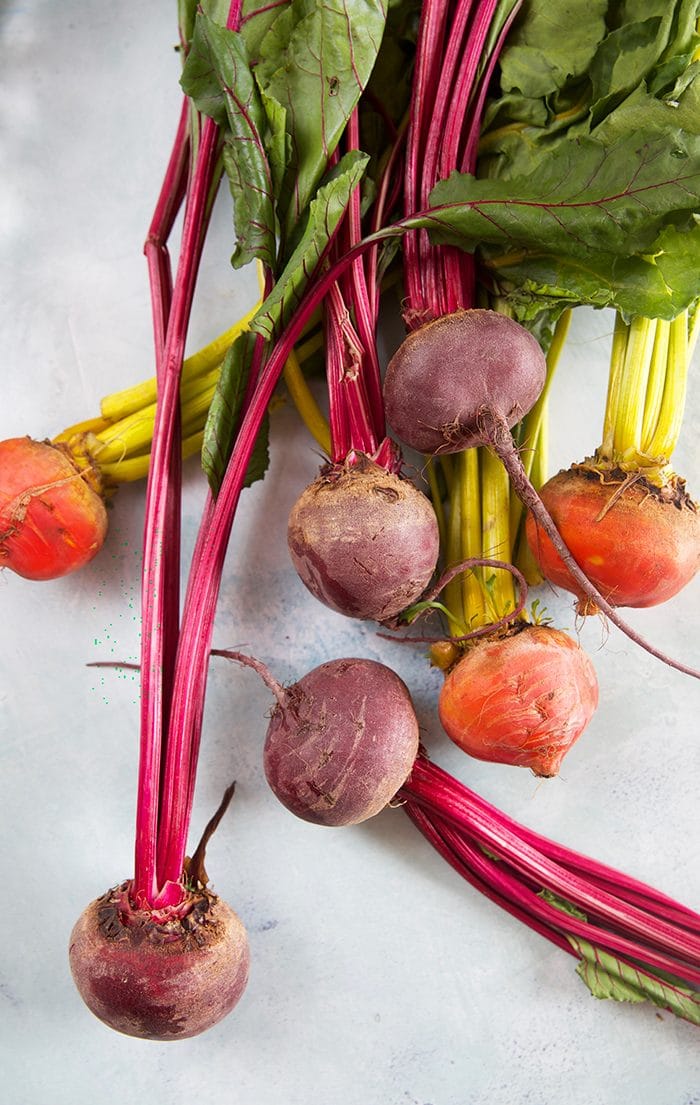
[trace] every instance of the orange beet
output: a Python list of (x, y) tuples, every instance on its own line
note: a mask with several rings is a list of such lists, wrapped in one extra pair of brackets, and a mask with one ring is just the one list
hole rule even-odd
[[(574, 558), (597, 589), (615, 606), (648, 607), (664, 602), (679, 592), (694, 576), (700, 566), (700, 514), (678, 478), (662, 490), (642, 479), (629, 483), (617, 497), (625, 477), (578, 468), (557, 473), (540, 491), (541, 498)], [(527, 523), (528, 542), (545, 578), (583, 599), (583, 594), (554, 549), (549, 539), (529, 516)], [(594, 606), (582, 602), (582, 612), (594, 612)]]
[(102, 497), (89, 485), (85, 471), (80, 470), (65, 447), (21, 437), (0, 441), (0, 566), (9, 568), (25, 578), (36, 580), (55, 579), (85, 565), (102, 547), (107, 531), (107, 513)]
[(528, 626), (513, 635), (483, 641), (470, 648), (447, 676), (439, 698), (439, 718), (449, 737), (468, 754), (478, 759), (530, 768), (536, 775), (548, 777), (557, 774), (564, 755), (583, 732), (598, 703), (598, 686), (594, 668), (588, 656), (572, 639), (559, 630), (544, 626)]

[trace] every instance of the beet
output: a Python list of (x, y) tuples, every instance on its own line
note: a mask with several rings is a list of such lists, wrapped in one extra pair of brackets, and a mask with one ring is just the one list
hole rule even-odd
[(7, 567), (29, 580), (47, 580), (61, 577), (81, 567), (94, 557), (103, 545), (107, 530), (107, 514), (102, 496), (90, 485), (91, 473), (89, 469), (80, 469), (66, 447), (22, 437), (0, 441), (0, 567)]
[(418, 724), (407, 686), (389, 667), (375, 661), (352, 658), (327, 662), (317, 667), (284, 692), (271, 717), (264, 746), (264, 768), (267, 781), (280, 801), (297, 816), (320, 825), (336, 826), (359, 823), (379, 812), (394, 796), (408, 776), (418, 751), (419, 739)]
[(77, 989), (90, 1010), (108, 1026), (127, 1035), (159, 1041), (181, 1040), (201, 1033), (221, 1020), (238, 1002), (246, 986), (249, 967), (249, 949), (245, 929), (237, 916), (221, 899), (206, 891), (198, 891), (175, 910), (159, 912), (135, 910), (129, 899), (129, 884), (121, 885), (90, 904), (77, 921), (70, 938), (69, 959)]
[(264, 768), (267, 781), (278, 799), (296, 816), (319, 825), (336, 826), (358, 823), (376, 814), (391, 801), (411, 771), (420, 744), (418, 723), (408, 688), (396, 673), (381, 662), (358, 658), (337, 659), (319, 665), (290, 687), (283, 687), (260, 660), (236, 651), (215, 649), (211, 652), (254, 669), (278, 700), (271, 715), (264, 746)]
[(382, 622), (393, 618), (419, 598), (432, 578), (439, 554), (439, 533), (436, 517), (430, 502), (413, 484), (365, 458), (328, 467), (302, 494), (292, 508), (288, 526), (288, 545), (294, 565), (301, 579), (314, 596), (331, 608), (348, 616)]
[[(540, 490), (542, 500), (566, 544), (589, 579), (614, 606), (650, 607), (670, 599), (689, 583), (700, 567), (700, 512), (685, 490), (683, 482), (676, 477), (661, 489), (642, 477), (631, 478), (620, 472), (607, 472), (577, 466), (554, 475)], [(579, 607), (582, 613), (593, 613), (595, 609), (563, 563), (546, 535), (529, 515), (527, 522), (528, 542), (543, 575), (552, 583), (574, 593), (581, 601)]]
[(389, 362), (384, 383), (384, 397), (387, 422), (402, 440), (415, 449), (430, 454), (456, 452), (484, 443), (481, 421), (483, 411), (490, 408), (499, 411), (511, 429), (531, 408), (541, 392), (546, 376), (546, 360), (535, 338), (513, 319), (492, 310), (460, 310), (435, 320), (409, 334)]
[(466, 752), (477, 759), (530, 768), (537, 776), (549, 777), (557, 774), (563, 757), (586, 727), (598, 704), (598, 685), (594, 667), (586, 653), (566, 634), (552, 627), (531, 625), (507, 636), (483, 641), (471, 646), (446, 677), (439, 699), (440, 720), (449, 737)]

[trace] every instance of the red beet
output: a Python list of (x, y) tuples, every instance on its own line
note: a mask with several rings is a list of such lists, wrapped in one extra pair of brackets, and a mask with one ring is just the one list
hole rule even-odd
[(249, 966), (249, 951), (246, 932), (239, 918), (222, 900), (205, 890), (189, 896), (182, 905), (168, 911), (139, 911), (129, 902), (129, 884), (123, 884), (89, 905), (78, 920), (70, 937), (69, 958), (75, 983), (85, 1003), (96, 1016), (112, 1028), (127, 1035), (161, 1041), (183, 1039), (201, 1033), (218, 1022), (236, 1005), (246, 986)]
[(284, 688), (261, 661), (240, 652), (214, 649), (214, 653), (255, 669), (278, 701), (271, 714), (264, 747), (264, 768), (267, 781), (278, 799), (293, 813), (303, 819), (320, 825), (335, 826), (359, 823), (377, 813), (392, 800), (410, 772), (419, 749), (419, 727), (408, 688), (398, 675), (381, 662), (357, 658), (337, 659), (318, 666), (293, 685)]
[(541, 392), (546, 376), (546, 360), (535, 338), (513, 319), (493, 311), (476, 309), (459, 311), (434, 320), (409, 334), (389, 362), (384, 383), (384, 397), (387, 421), (401, 439), (415, 449), (430, 454), (457, 452), (484, 443), (483, 412), (497, 411), (511, 428), (531, 409)]
[(0, 441), (0, 566), (9, 568), (27, 579), (46, 580), (61, 577), (83, 566), (101, 549), (107, 532), (107, 514), (103, 500), (90, 484), (90, 472), (79, 468), (65, 447), (24, 437)]
[(418, 751), (419, 741), (418, 724), (407, 686), (391, 669), (375, 661), (355, 658), (331, 661), (315, 668), (294, 685), (284, 690), (284, 697), (274, 709), (267, 732), (264, 749), (264, 769), (267, 780), (279, 800), (297, 816), (317, 824), (333, 826), (358, 823), (378, 813), (392, 799), (409, 774)]
[[(614, 606), (649, 607), (668, 600), (690, 582), (700, 567), (700, 513), (677, 478), (661, 489), (641, 477), (632, 482), (622, 473), (609, 473), (576, 467), (557, 474), (540, 489), (540, 496), (567, 546), (591, 582)], [(578, 596), (582, 612), (592, 614), (595, 610), (533, 518), (528, 516), (527, 535), (530, 547), (545, 578)]]
[(546, 626), (528, 626), (517, 632), (497, 639), (490, 639), (472, 646), (446, 677), (439, 699), (439, 716), (445, 731), (464, 751), (478, 759), (527, 767), (540, 776), (556, 776), (564, 756), (586, 727), (598, 703), (598, 686), (594, 668), (586, 653), (563, 632)]
[(305, 490), (292, 508), (288, 526), (288, 545), (293, 562), (301, 579), (314, 596), (331, 608), (348, 616), (382, 622), (393, 618), (420, 597), (434, 574), (439, 552), (439, 535), (437, 521), (430, 501), (411, 483), (363, 457), (361, 462), (330, 466)]

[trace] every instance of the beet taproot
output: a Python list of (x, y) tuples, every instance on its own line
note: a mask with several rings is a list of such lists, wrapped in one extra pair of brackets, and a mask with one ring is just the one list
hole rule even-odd
[[(630, 479), (625, 473), (593, 471), (582, 466), (559, 472), (539, 490), (542, 500), (567, 546), (589, 579), (613, 606), (646, 608), (659, 604), (673, 597), (689, 583), (700, 568), (700, 513), (679, 479), (674, 479), (661, 489), (643, 478)], [(547, 536), (530, 514), (527, 521), (527, 542), (545, 578), (578, 596), (581, 613), (594, 613), (595, 609), (564, 564)]]
[(22, 437), (0, 441), (0, 566), (9, 568), (24, 578), (38, 581), (59, 578), (83, 566), (97, 554), (103, 545), (107, 530), (107, 513), (103, 499), (90, 482), (90, 470), (80, 468), (66, 447)]
[(185, 1039), (203, 1032), (221, 1020), (238, 1003), (247, 983), (250, 957), (246, 930), (238, 917), (223, 900), (205, 890), (189, 896), (177, 909), (163, 912), (135, 909), (129, 898), (129, 885), (125, 883), (92, 902), (77, 920), (70, 937), (69, 960), (76, 987), (90, 1011), (110, 1027), (127, 1035), (158, 1041)]

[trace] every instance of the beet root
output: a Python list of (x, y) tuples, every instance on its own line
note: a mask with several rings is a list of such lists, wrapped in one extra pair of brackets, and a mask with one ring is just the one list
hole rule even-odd
[(547, 626), (527, 626), (512, 635), (480, 642), (469, 649), (447, 676), (439, 697), (439, 714), (442, 725), (450, 738), (469, 755), (481, 760), (528, 767), (538, 776), (549, 777), (557, 774), (564, 756), (586, 727), (598, 704), (598, 686), (594, 668), (587, 654), (563, 632)]
[(347, 616), (381, 622), (390, 620), (420, 597), (434, 574), (439, 552), (439, 535), (437, 521), (429, 500), (409, 481), (389, 472), (365, 458), (357, 462), (329, 467), (305, 490), (292, 508), (288, 526), (288, 543), (291, 557), (300, 578), (313, 595), (326, 605)]
[(128, 898), (128, 884), (121, 885), (90, 904), (77, 921), (70, 937), (69, 960), (76, 986), (87, 1007), (108, 1026), (127, 1035), (159, 1041), (181, 1040), (201, 1033), (221, 1020), (238, 1002), (246, 986), (249, 967), (249, 950), (245, 928), (237, 916), (224, 902), (207, 891), (198, 892), (168, 917), (133, 908)]
[[(568, 548), (591, 582), (615, 606), (650, 607), (670, 599), (689, 583), (700, 567), (700, 513), (677, 477), (661, 490), (641, 477), (632, 481), (625, 473), (594, 470), (581, 466), (560, 472), (541, 487), (540, 496)], [(527, 523), (528, 542), (545, 579), (577, 595), (581, 613), (595, 613), (595, 605), (588, 600), (558, 555), (549, 539), (529, 515)]]
[(103, 499), (88, 483), (89, 474), (80, 470), (65, 447), (24, 437), (0, 441), (0, 567), (7, 567), (26, 579), (43, 580), (58, 578), (82, 567), (102, 548), (107, 531), (107, 515)]
[(384, 396), (387, 422), (401, 440), (420, 452), (432, 454), (456, 452), (486, 443), (480, 421), (484, 411), (497, 411), (511, 428), (532, 408), (544, 385), (547, 370), (544, 355), (536, 340), (526, 329), (512, 319), (491, 310), (476, 309), (459, 311), (435, 320), (409, 334), (390, 361), (385, 375)]
[(334, 826), (356, 824), (374, 815), (390, 802), (409, 775), (419, 748), (418, 724), (407, 686), (390, 668), (376, 661), (353, 658), (331, 661), (312, 670), (297, 683), (281, 691), (268, 728), (264, 749), (264, 770), (268, 782), (278, 799), (292, 812), (303, 819), (321, 825)]

